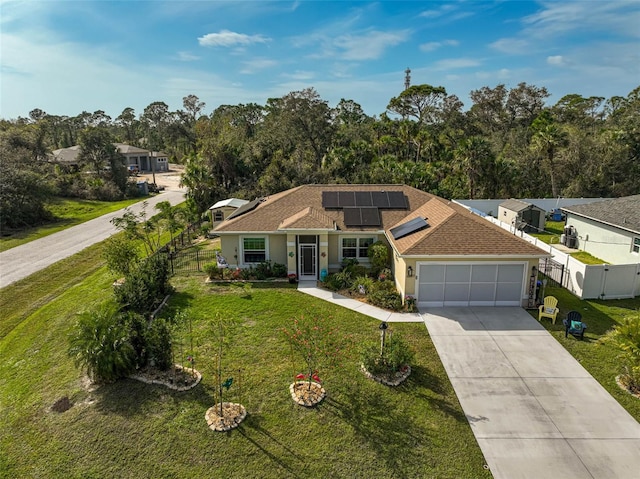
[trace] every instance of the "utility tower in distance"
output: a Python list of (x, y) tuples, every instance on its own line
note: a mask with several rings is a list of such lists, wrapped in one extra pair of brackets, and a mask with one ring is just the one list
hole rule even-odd
[(410, 68), (407, 67), (406, 71), (405, 69), (405, 90), (406, 90), (410, 87), (411, 79), (411, 72)]

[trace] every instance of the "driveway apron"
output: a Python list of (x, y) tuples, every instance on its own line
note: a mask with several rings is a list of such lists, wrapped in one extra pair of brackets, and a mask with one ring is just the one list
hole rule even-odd
[(429, 333), (495, 479), (536, 478), (572, 478), (640, 479), (640, 424), (533, 318), (521, 308), (466, 307), (429, 309), (422, 314)]

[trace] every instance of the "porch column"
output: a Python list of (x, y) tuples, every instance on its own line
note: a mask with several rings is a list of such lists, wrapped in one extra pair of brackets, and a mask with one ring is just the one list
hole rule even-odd
[(328, 233), (319, 233), (319, 269), (318, 273), (321, 273), (325, 269), (328, 273), (329, 267), (329, 252)]
[(287, 264), (288, 274), (297, 274), (297, 265), (296, 242), (296, 234), (287, 233)]

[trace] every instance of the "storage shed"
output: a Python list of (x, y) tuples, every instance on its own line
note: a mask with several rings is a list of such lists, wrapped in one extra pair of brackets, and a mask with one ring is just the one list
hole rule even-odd
[(510, 199), (500, 203), (498, 211), (498, 219), (503, 222), (514, 225), (518, 229), (527, 232), (536, 232), (544, 230), (546, 212), (542, 208), (530, 203), (515, 199)]

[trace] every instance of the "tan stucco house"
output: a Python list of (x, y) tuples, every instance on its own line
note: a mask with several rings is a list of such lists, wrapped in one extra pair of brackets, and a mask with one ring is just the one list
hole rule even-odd
[(377, 241), (384, 241), (391, 248), (392, 268), (398, 290), (402, 295), (413, 295), (420, 306), (476, 305), (525, 306), (531, 290), (532, 267), (537, 267), (539, 259), (550, 255), (540, 249), (475, 215), (460, 205), (405, 185), (305, 185), (247, 203), (213, 230), (220, 236), (222, 252), (232, 267), (246, 268), (267, 260), (287, 265), (289, 273), (297, 274), (301, 281), (318, 279), (325, 273), (338, 271), (344, 258), (357, 258), (361, 264), (368, 265), (367, 247)]
[[(115, 150), (126, 158), (126, 166), (137, 166), (140, 172), (157, 172), (168, 171), (168, 157), (166, 153), (160, 152), (154, 152), (126, 144), (118, 143), (114, 143)], [(54, 150), (51, 155), (51, 161), (67, 166), (79, 167), (79, 157), (81, 150), (80, 144), (71, 147)]]
[(566, 225), (574, 227), (577, 238), (577, 248), (612, 264), (629, 264), (640, 263), (640, 195), (635, 195), (620, 198), (608, 199), (587, 204), (564, 207), (560, 209), (566, 214)]

